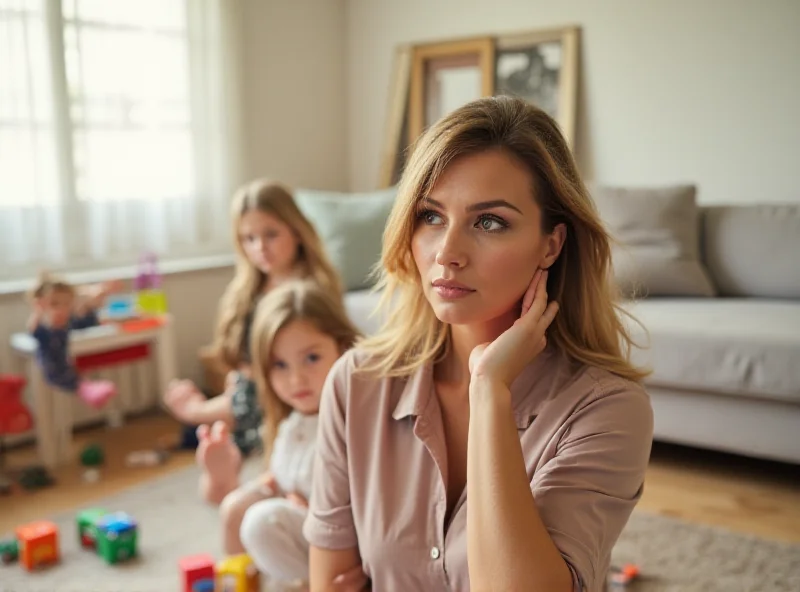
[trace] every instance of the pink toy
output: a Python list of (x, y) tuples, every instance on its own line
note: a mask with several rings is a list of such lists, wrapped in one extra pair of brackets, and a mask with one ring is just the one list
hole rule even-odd
[(215, 574), (214, 567), (215, 563), (214, 559), (211, 555), (206, 553), (184, 557), (179, 560), (179, 568), (181, 572), (181, 580), (182, 592), (193, 592), (193, 586), (196, 582), (207, 579), (214, 580)]

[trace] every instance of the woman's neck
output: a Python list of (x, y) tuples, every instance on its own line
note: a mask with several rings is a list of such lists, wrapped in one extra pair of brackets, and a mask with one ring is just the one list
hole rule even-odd
[(436, 366), (434, 375), (437, 382), (466, 387), (469, 383), (470, 376), (469, 365), (469, 357), (474, 348), (483, 343), (490, 343), (511, 326), (518, 315), (518, 311), (512, 311), (507, 314), (484, 323), (469, 325), (450, 325), (450, 347), (447, 354)]

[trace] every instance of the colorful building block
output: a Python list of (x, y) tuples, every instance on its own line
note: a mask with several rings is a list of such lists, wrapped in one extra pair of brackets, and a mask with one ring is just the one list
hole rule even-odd
[(18, 559), (19, 551), (17, 539), (5, 539), (0, 542), (0, 562), (7, 564), (14, 562)]
[(213, 578), (205, 578), (195, 582), (192, 587), (192, 592), (215, 592), (215, 582)]
[(80, 545), (85, 548), (92, 549), (96, 549), (97, 545), (97, 524), (100, 519), (108, 513), (106, 510), (97, 508), (82, 510), (77, 516), (77, 528)]
[(218, 563), (216, 568), (217, 578), (217, 592), (259, 592), (260, 588), (260, 583), (259, 572), (249, 556), (245, 554), (241, 554), (226, 558)]
[(97, 553), (110, 564), (114, 564), (136, 556), (138, 532), (137, 524), (132, 517), (124, 512), (115, 512), (101, 517), (97, 522)]
[(195, 592), (194, 587), (199, 582), (210, 579), (213, 582), (215, 576), (214, 571), (214, 558), (209, 554), (198, 554), (184, 557), (179, 560), (179, 567), (181, 574), (181, 584), (182, 592)]
[(58, 529), (54, 523), (47, 521), (38, 521), (19, 526), (15, 531), (19, 547), (20, 563), (27, 569), (31, 571), (42, 565), (59, 562)]

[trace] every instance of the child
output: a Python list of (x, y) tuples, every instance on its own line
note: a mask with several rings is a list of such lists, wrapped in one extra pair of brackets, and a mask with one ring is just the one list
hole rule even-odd
[[(250, 375), (249, 328), (255, 306), (262, 296), (291, 278), (312, 278), (336, 298), (341, 298), (342, 288), (340, 279), (329, 260), (315, 229), (298, 208), (290, 192), (278, 184), (259, 179), (240, 188), (234, 197), (231, 211), (237, 256), (236, 272), (221, 301), (219, 316), (213, 347), (226, 364), (234, 370), (228, 374), (225, 391), (219, 396), (208, 400), (191, 380), (173, 382), (165, 395), (165, 404), (180, 421), (193, 426), (223, 421), (232, 431), (235, 443), (245, 456), (260, 445), (258, 430), (261, 422), (255, 387)], [(208, 500), (218, 504), (222, 500), (211, 496)]]
[(116, 394), (116, 387), (111, 381), (92, 381), (81, 379), (69, 356), (69, 332), (74, 329), (83, 329), (99, 324), (96, 312), (107, 295), (117, 289), (117, 282), (109, 282), (85, 288), (80, 292), (67, 282), (44, 272), (39, 275), (36, 285), (30, 294), (33, 310), (28, 322), (28, 329), (38, 343), (37, 358), (47, 383), (67, 393), (75, 393), (90, 406), (100, 408)]
[(342, 353), (352, 346), (358, 335), (340, 303), (315, 282), (291, 282), (275, 290), (259, 303), (252, 330), (253, 374), (265, 413), (264, 450), (270, 471), (250, 482), (240, 486), (238, 474), (242, 456), (229, 438), (226, 425), (219, 421), (209, 430), (207, 426), (200, 427), (198, 458), (211, 488), (225, 495), (221, 505), (225, 551), (230, 554), (243, 553), (245, 548), (261, 571), (276, 580), (308, 579), (308, 549), (301, 532), (310, 490), (320, 395), (329, 370)]

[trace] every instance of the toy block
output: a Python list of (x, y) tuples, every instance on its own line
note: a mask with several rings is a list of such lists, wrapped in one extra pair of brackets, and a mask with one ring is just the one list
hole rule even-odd
[(40, 566), (58, 562), (59, 558), (58, 535), (58, 528), (54, 523), (47, 521), (38, 521), (20, 526), (15, 530), (19, 548), (20, 563), (30, 572)]
[(219, 562), (216, 569), (217, 575), (217, 592), (259, 592), (260, 588), (260, 580), (259, 573), (251, 558), (246, 554), (241, 554), (229, 557)]
[(78, 535), (80, 544), (83, 548), (92, 549), (96, 549), (97, 545), (97, 534), (98, 536), (97, 524), (100, 519), (108, 513), (106, 510), (97, 508), (83, 510), (76, 517)]
[(215, 592), (215, 582), (213, 578), (204, 578), (197, 581), (192, 585), (191, 592)]
[(114, 564), (136, 556), (138, 532), (137, 524), (132, 517), (124, 512), (116, 512), (102, 516), (97, 522), (97, 553), (110, 564)]
[(213, 582), (215, 577), (214, 566), (214, 558), (209, 554), (198, 554), (184, 557), (179, 560), (179, 567), (181, 574), (181, 580), (182, 592), (195, 592), (195, 585), (201, 582), (209, 579)]
[(18, 559), (19, 551), (18, 543), (16, 539), (6, 539), (1, 541), (0, 542), (0, 562), (7, 564), (14, 562)]

